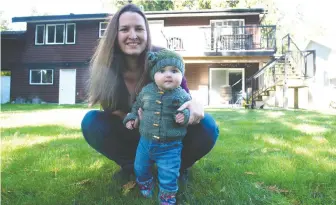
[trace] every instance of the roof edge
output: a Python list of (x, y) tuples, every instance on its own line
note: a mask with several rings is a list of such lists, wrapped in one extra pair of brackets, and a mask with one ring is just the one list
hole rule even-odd
[[(253, 14), (258, 15), (256, 14), (261, 14), (266, 12), (266, 10), (262, 8), (229, 8), (231, 9), (209, 10), (192, 10), (170, 11), (151, 11), (145, 12), (145, 15), (149, 17), (154, 16), (158, 18), (162, 16), (163, 17), (176, 17), (176, 15), (189, 16), (187, 15), (194, 16), (205, 16), (209, 15), (210, 16), (214, 14), (230, 15), (247, 14), (245, 13)], [(56, 21), (65, 20), (69, 21), (74, 20), (105, 19), (114, 14), (108, 13), (103, 13), (81, 14), (75, 14), (71, 13), (66, 15), (57, 15), (35, 16), (31, 16), (13, 17), (12, 20), (13, 23), (22, 22), (27, 22), (48, 21)]]

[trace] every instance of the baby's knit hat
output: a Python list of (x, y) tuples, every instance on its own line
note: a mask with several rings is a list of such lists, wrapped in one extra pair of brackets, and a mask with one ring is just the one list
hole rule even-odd
[(173, 51), (166, 49), (164, 49), (157, 52), (149, 52), (147, 58), (148, 56), (148, 63), (150, 71), (150, 76), (152, 80), (154, 80), (154, 76), (156, 72), (163, 68), (167, 66), (173, 66), (180, 70), (183, 76), (185, 72), (185, 67), (183, 59), (179, 54)]

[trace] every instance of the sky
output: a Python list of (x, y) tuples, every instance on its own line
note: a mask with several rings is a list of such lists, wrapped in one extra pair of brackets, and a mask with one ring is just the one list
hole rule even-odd
[(13, 30), (20, 30), (25, 29), (25, 23), (11, 23), (11, 17), (31, 16), (34, 10), (36, 10), (38, 14), (58, 15), (74, 13), (74, 14), (95, 13), (100, 13), (104, 12), (111, 13), (111, 7), (104, 6), (103, 1), (101, 0), (3, 0), (7, 3), (1, 3), (0, 11), (3, 11), (3, 18), (7, 19), (10, 24), (10, 28)]

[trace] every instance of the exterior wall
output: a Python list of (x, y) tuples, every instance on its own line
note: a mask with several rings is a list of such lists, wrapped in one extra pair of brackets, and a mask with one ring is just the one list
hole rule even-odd
[(18, 64), (21, 63), (22, 55), (24, 49), (25, 43), (25, 41), (21, 39), (1, 39), (1, 69), (4, 70), (11, 70), (14, 65), (14, 64)]
[[(209, 104), (208, 103), (209, 91), (209, 69), (212, 68), (244, 68), (245, 74), (245, 81), (255, 73), (259, 70), (259, 63), (234, 63), (226, 64), (228, 63), (225, 63), (221, 64), (186, 64), (186, 70), (185, 75), (187, 79), (188, 86), (193, 97), (194, 98), (200, 101), (205, 105)], [(245, 84), (245, 91), (246, 89), (246, 82)]]
[[(24, 49), (23, 58), (23, 63), (48, 62), (83, 62), (88, 61), (91, 57), (98, 42), (99, 38), (99, 21), (80, 21), (76, 22), (76, 37), (75, 44), (49, 45), (35, 45), (35, 30), (36, 24), (31, 23), (27, 24), (27, 31), (26, 35), (27, 41), (26, 45)], [(63, 21), (58, 23), (64, 23)], [(72, 21), (67, 23), (73, 23)]]
[(316, 72), (314, 78), (309, 81), (309, 87), (305, 90), (300, 92), (306, 92), (303, 99), (299, 98), (299, 102), (304, 100), (308, 101), (305, 108), (314, 109), (325, 109), (329, 107), (330, 101), (336, 102), (336, 67), (335, 69), (336, 61), (336, 52), (335, 48), (330, 47), (321, 44), (314, 41), (310, 41), (305, 50), (316, 50)]
[(26, 67), (16, 67), (12, 71), (11, 75), (15, 82), (11, 81), (11, 100), (15, 100), (16, 98), (21, 97), (27, 100), (30, 100), (35, 97), (39, 97), (43, 101), (51, 103), (58, 103), (59, 97), (59, 87), (60, 69), (76, 69), (76, 103), (84, 102), (86, 93), (85, 92), (86, 80), (87, 82), (89, 72), (87, 67), (58, 67), (60, 66), (52, 67), (48, 66), (43, 68), (49, 69), (53, 69), (54, 71), (53, 85), (29, 85), (29, 79), (30, 69), (33, 69), (37, 67), (24, 66)]
[(245, 70), (245, 80), (250, 77), (259, 70), (259, 64), (257, 63), (232, 63), (228, 64), (222, 63), (224, 64), (186, 64), (186, 71), (185, 75), (187, 79), (188, 86), (190, 90), (197, 90), (199, 85), (209, 85), (209, 69), (212, 68), (244, 68)]
[(58, 94), (59, 90), (58, 86), (59, 81), (58, 78), (59, 74), (59, 70), (58, 69), (54, 69), (54, 74), (53, 85), (29, 85), (29, 67), (21, 67), (19, 66), (14, 69), (13, 69), (11, 74), (12, 78), (11, 89), (11, 99), (14, 100), (19, 97), (26, 99), (31, 99), (35, 97), (39, 97), (42, 100), (48, 102), (58, 102)]

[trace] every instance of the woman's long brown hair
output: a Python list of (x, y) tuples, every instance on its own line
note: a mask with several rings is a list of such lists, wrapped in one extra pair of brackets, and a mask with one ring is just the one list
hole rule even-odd
[(147, 45), (144, 51), (139, 55), (139, 68), (142, 74), (136, 88), (136, 93), (138, 93), (144, 85), (148, 83), (149, 79), (148, 74), (146, 55), (151, 47), (151, 40), (148, 22), (143, 12), (134, 4), (127, 4), (112, 16), (109, 22), (103, 38), (101, 38), (97, 48), (90, 62), (90, 76), (88, 86), (88, 105), (101, 104), (110, 109), (118, 109), (117, 106), (121, 104), (128, 104), (127, 98), (121, 96), (128, 94), (128, 92), (124, 85), (123, 72), (127, 70), (124, 55), (119, 47), (117, 38), (118, 34), (119, 20), (120, 16), (125, 12), (136, 12), (144, 18), (147, 32)]

